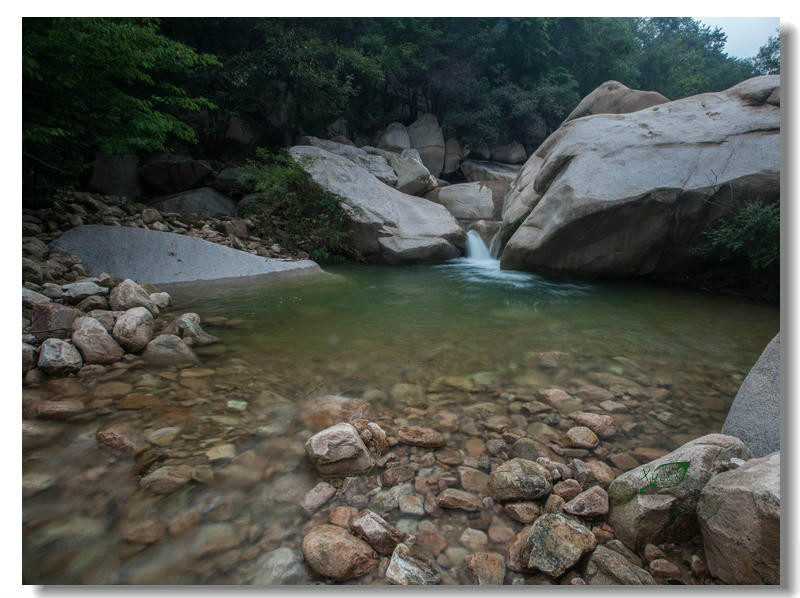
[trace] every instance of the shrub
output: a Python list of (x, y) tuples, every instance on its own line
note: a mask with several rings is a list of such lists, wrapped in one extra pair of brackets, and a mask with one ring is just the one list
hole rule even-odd
[(249, 160), (239, 179), (239, 184), (245, 189), (260, 196), (256, 201), (250, 202), (243, 209), (244, 215), (253, 221), (257, 234), (264, 238), (271, 238), (287, 249), (306, 251), (311, 259), (321, 262), (343, 261), (345, 256), (358, 257), (354, 250), (347, 245), (348, 222), (340, 203), (339, 197), (317, 185), (306, 171), (283, 149), (273, 152), (260, 148), (256, 150), (257, 160)]

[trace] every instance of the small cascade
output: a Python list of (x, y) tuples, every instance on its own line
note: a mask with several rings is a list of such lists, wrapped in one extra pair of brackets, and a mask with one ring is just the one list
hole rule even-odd
[(500, 259), (500, 235), (502, 228), (502, 223), (498, 223), (498, 227), (496, 232), (490, 240), (489, 249), (490, 254), (493, 259)]
[(466, 256), (468, 260), (484, 262), (488, 261), (492, 262), (497, 261), (492, 256), (489, 249), (476, 231), (471, 230), (467, 232), (467, 241)]

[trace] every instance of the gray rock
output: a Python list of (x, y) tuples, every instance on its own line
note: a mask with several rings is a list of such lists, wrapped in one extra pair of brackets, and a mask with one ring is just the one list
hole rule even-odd
[(290, 548), (286, 547), (281, 547), (261, 555), (255, 565), (256, 573), (251, 581), (252, 585), (265, 586), (294, 584), (300, 584), (306, 577), (305, 568), (302, 561), (302, 556)]
[(32, 290), (22, 286), (22, 303), (23, 307), (32, 308), (35, 304), (40, 303), (47, 303), (51, 301), (49, 297)]
[(595, 548), (588, 560), (583, 575), (588, 585), (655, 585), (655, 581), (651, 574), (645, 570), (632, 564), (620, 554), (601, 545)]
[(23, 375), (35, 367), (37, 359), (36, 358), (37, 348), (31, 345), (23, 342), (22, 345), (22, 371)]
[(501, 266), (506, 269), (543, 270), (591, 276), (634, 276), (679, 274), (698, 265), (700, 259), (690, 249), (703, 240), (703, 232), (715, 221), (738, 210), (746, 201), (777, 202), (780, 192), (780, 108), (765, 101), (780, 86), (780, 77), (774, 75), (753, 78), (722, 92), (698, 95), (627, 114), (600, 114), (567, 122), (547, 139), (526, 162), (507, 195), (504, 205)]
[(90, 182), (91, 187), (105, 194), (121, 196), (134, 200), (141, 196), (142, 192), (138, 176), (138, 157), (134, 154), (128, 154), (120, 156), (107, 154), (103, 152), (97, 152)]
[(491, 473), (488, 484), (488, 493), (493, 497), (500, 500), (523, 500), (536, 499), (547, 495), (552, 490), (552, 475), (545, 467), (535, 462), (519, 458), (515, 458), (501, 464)]
[(205, 346), (220, 342), (218, 338), (205, 332), (200, 325), (200, 316), (194, 313), (187, 313), (180, 316), (175, 323), (178, 334), (184, 339), (191, 339), (191, 343), (196, 346)]
[(776, 452), (768, 456), (751, 460), (737, 469), (717, 474), (703, 488), (697, 507), (697, 516), (702, 534), (706, 561), (711, 574), (729, 585), (781, 584), (780, 549), (781, 506), (780, 485), (780, 453)]
[(88, 364), (108, 364), (113, 363), (121, 359), (125, 352), (121, 346), (116, 342), (101, 323), (92, 317), (86, 316), (74, 319), (72, 338), (73, 343), (81, 352), (84, 362)]
[[(694, 440), (658, 459), (642, 465), (617, 477), (608, 488), (610, 503), (609, 520), (619, 538), (629, 546), (640, 551), (647, 543), (678, 542), (690, 539), (698, 532), (695, 510), (702, 488), (715, 475), (726, 467), (726, 462), (732, 457), (747, 459), (751, 457), (750, 451), (742, 441), (734, 437), (718, 434), (710, 434)], [(686, 462), (690, 463), (683, 479), (678, 485), (667, 487), (654, 487), (650, 485), (650, 474), (661, 465), (676, 462)]]
[(140, 170), (140, 175), (142, 179), (160, 191), (166, 193), (173, 193), (190, 188), (212, 172), (212, 168), (205, 161), (195, 160), (187, 156), (171, 154), (156, 154), (145, 163)]
[(433, 176), (437, 177), (441, 175), (444, 163), (445, 149), (444, 138), (436, 116), (431, 113), (424, 113), (413, 123), (407, 129), (411, 147), (418, 150), (423, 163)]
[(378, 148), (392, 152), (401, 153), (405, 150), (410, 148), (411, 144), (408, 132), (406, 128), (402, 123), (397, 122), (393, 122), (388, 125), (382, 134), (377, 144)]
[(761, 457), (780, 449), (781, 407), (781, 366), (780, 333), (778, 333), (766, 347), (748, 374), (738, 391), (722, 427), (721, 433), (735, 436), (745, 442), (755, 457)]
[(74, 228), (64, 233), (54, 244), (81, 257), (86, 270), (95, 275), (105, 271), (115, 277), (143, 280), (156, 284), (231, 279), (255, 276), (274, 278), (310, 274), (318, 274), (322, 272), (315, 262), (308, 260), (288, 261), (265, 258), (192, 237), (137, 228), (90, 225)]
[(501, 146), (495, 146), (490, 149), (490, 160), (507, 164), (523, 164), (526, 160), (528, 156), (523, 145), (517, 141), (512, 142)]
[(370, 511), (366, 511), (358, 518), (350, 524), (351, 529), (362, 538), (380, 554), (387, 555), (392, 554), (395, 548), (402, 539), (402, 534), (395, 528), (378, 515)]
[(144, 307), (139, 306), (129, 309), (119, 317), (114, 325), (112, 335), (117, 342), (129, 352), (133, 353), (137, 353), (144, 349), (153, 337), (155, 328), (155, 322), (151, 313)]
[(435, 181), (429, 171), (422, 162), (417, 149), (406, 149), (400, 155), (389, 152), (380, 152), (393, 170), (396, 176), (395, 188), (402, 193), (410, 195), (420, 195), (436, 186)]
[(77, 372), (81, 367), (83, 363), (81, 356), (77, 349), (72, 345), (63, 340), (54, 338), (48, 338), (42, 344), (39, 351), (38, 368), (50, 375), (63, 375)]
[(148, 343), (142, 355), (147, 362), (158, 366), (186, 364), (187, 363), (198, 362), (197, 357), (185, 343), (176, 335), (159, 335)]
[(227, 216), (233, 216), (236, 212), (236, 202), (227, 196), (220, 193), (211, 187), (202, 187), (202, 188), (185, 191), (171, 195), (159, 197), (151, 201), (150, 205), (161, 211), (168, 212), (176, 212), (182, 214), (195, 214), (201, 218)]
[(314, 526), (303, 539), (302, 548), (305, 559), (309, 566), (319, 574), (332, 579), (342, 581), (363, 575), (378, 564), (376, 554), (368, 544), (352, 535), (342, 528), (334, 525), (324, 525)]
[(592, 551), (596, 545), (596, 539), (588, 528), (561, 514), (545, 514), (538, 517), (531, 527), (530, 532), (520, 551), (520, 561), (523, 565), (527, 564), (528, 569), (539, 570), (553, 577), (558, 577), (575, 564), (585, 552)]
[(467, 160), (461, 163), (461, 171), (469, 182), (482, 181), (502, 181), (510, 184), (513, 182), (520, 171), (520, 167), (495, 162), (475, 160)]
[(573, 111), (568, 115), (564, 122), (595, 114), (622, 114), (634, 112), (657, 105), (669, 102), (670, 100), (658, 92), (634, 90), (616, 81), (610, 80), (603, 83), (583, 98)]
[(357, 148), (351, 145), (344, 144), (309, 136), (305, 136), (300, 139), (299, 145), (305, 145), (319, 147), (334, 154), (341, 156), (362, 167), (382, 182), (390, 186), (395, 186), (398, 181), (398, 176), (383, 155), (379, 155), (375, 153), (369, 153), (363, 149)]
[(352, 239), (354, 245), (367, 260), (388, 263), (413, 263), (449, 259), (460, 254), (459, 249), (465, 246), (465, 233), (445, 207), (429, 201), (404, 194), (380, 182), (366, 170), (341, 157), (319, 148), (308, 146), (296, 146), (291, 149), (291, 155), (302, 162), (305, 156), (312, 161), (304, 166), (318, 184), (342, 198), (342, 206), (354, 228)]
[(89, 297), (96, 295), (104, 295), (108, 294), (108, 289), (100, 286), (93, 282), (87, 281), (82, 282), (76, 282), (62, 285), (62, 297), (69, 303), (76, 304)]
[(453, 216), (460, 219), (489, 219), (493, 217), (494, 207), (491, 188), (479, 182), (469, 183), (455, 184), (442, 188), (437, 188), (425, 195), (426, 199), (444, 205)]
[(448, 174), (458, 171), (462, 161), (466, 158), (467, 152), (459, 140), (455, 138), (448, 138), (445, 144), (445, 156), (442, 174)]

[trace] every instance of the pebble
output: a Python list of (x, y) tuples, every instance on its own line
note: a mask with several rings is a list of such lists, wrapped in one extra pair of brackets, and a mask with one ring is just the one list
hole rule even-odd
[(211, 462), (215, 461), (229, 459), (233, 458), (235, 454), (235, 446), (232, 444), (224, 444), (222, 445), (217, 445), (206, 451), (206, 455)]
[[(336, 494), (336, 489), (331, 485), (326, 482), (320, 482), (310, 490), (306, 494), (302, 501), (301, 505), (307, 512), (312, 513), (316, 511)], [(260, 471), (257, 476), (260, 477)]]
[(598, 437), (588, 428), (584, 426), (577, 426), (568, 430), (563, 440), (564, 444), (570, 447), (574, 448), (591, 449), (596, 447), (599, 443)]
[(415, 494), (416, 495), (411, 495), (401, 496), (398, 500), (398, 505), (401, 512), (407, 514), (418, 516), (425, 516), (424, 501), (420, 496)]
[(451, 488), (447, 488), (436, 497), (436, 503), (439, 507), (456, 509), (460, 509), (466, 511), (479, 511), (482, 507), (482, 503), (479, 497), (468, 492)]
[(568, 479), (567, 480), (563, 480), (557, 483), (553, 487), (553, 492), (561, 497), (567, 502), (582, 492), (582, 487), (575, 479)]
[(403, 426), (398, 429), (396, 434), (398, 439), (401, 443), (428, 448), (436, 448), (444, 446), (445, 442), (441, 434), (433, 429), (415, 426)]
[(388, 582), (397, 585), (433, 585), (442, 582), (436, 563), (429, 558), (423, 553), (400, 542), (395, 549), (385, 574)]
[(534, 502), (520, 502), (516, 503), (509, 503), (505, 505), (504, 510), (505, 513), (515, 520), (526, 525), (532, 523), (539, 515), (541, 510), (539, 505)]
[(459, 542), (468, 549), (474, 552), (484, 549), (488, 543), (488, 537), (486, 533), (480, 530), (470, 528), (466, 528), (459, 537)]
[(163, 466), (155, 470), (142, 478), (139, 485), (142, 489), (147, 489), (156, 494), (168, 494), (183, 486), (192, 479), (192, 468), (184, 465), (177, 465), (175, 466)]

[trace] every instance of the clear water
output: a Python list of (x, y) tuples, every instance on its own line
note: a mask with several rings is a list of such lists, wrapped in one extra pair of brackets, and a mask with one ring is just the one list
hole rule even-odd
[[(645, 447), (669, 450), (696, 436), (718, 431), (739, 383), (779, 326), (779, 311), (743, 300), (669, 287), (547, 279), (533, 274), (503, 271), (486, 253), (441, 264), (400, 268), (356, 265), (330, 266), (328, 276), (269, 285), (204, 285), (171, 289), (177, 314), (194, 310), (204, 318), (227, 317), (227, 325), (206, 327), (223, 342), (201, 351), (202, 367), (183, 370), (139, 367), (111, 372), (106, 380), (26, 388), (23, 401), (75, 396), (97, 411), (97, 418), (81, 423), (52, 423), (57, 434), (51, 443), (24, 452), (23, 473), (51, 476), (50, 487), (23, 500), (23, 582), (28, 583), (259, 583), (273, 550), (288, 546), (297, 556), (305, 525), (324, 522), (335, 501), (327, 504), (313, 517), (297, 505), (318, 480), (305, 459), (302, 443), (325, 423), (317, 401), (326, 393), (365, 399), (370, 417), (390, 433), (405, 423), (430, 426), (443, 432), (449, 448), (462, 449), (469, 440), (499, 438), (501, 423), (527, 431), (545, 454), (555, 457), (548, 433), (564, 434), (573, 420), (554, 411), (531, 415), (522, 406), (531, 401), (546, 402), (539, 391), (556, 387), (583, 397), (583, 410), (604, 412), (585, 387), (601, 387), (625, 408), (614, 415), (626, 431), (603, 443), (594, 456), (609, 463), (609, 455)], [(95, 444), (96, 431), (120, 422), (144, 434), (168, 426), (180, 428), (175, 440), (158, 448), (163, 464), (209, 465), (208, 449), (233, 443), (236, 459), (211, 462), (213, 482), (193, 481), (168, 496), (139, 489), (133, 459), (114, 458)], [(394, 509), (386, 519), (406, 532), (433, 527), (456, 547), (464, 527), (479, 525), (460, 510), (415, 519)], [(155, 397), (155, 405), (123, 410), (123, 396), (138, 393)], [(393, 450), (423, 467), (425, 450), (399, 446)], [(314, 583), (321, 579), (305, 569), (293, 582)], [(383, 583), (375, 572), (351, 583)], [(445, 566), (451, 583), (459, 583), (455, 565)], [(121, 382), (131, 387), (109, 392), (108, 382)], [(505, 525), (518, 532), (521, 525), (497, 514)], [(366, 493), (379, 484), (374, 474), (366, 482)], [(489, 542), (486, 550), (503, 552), (505, 545)]]

